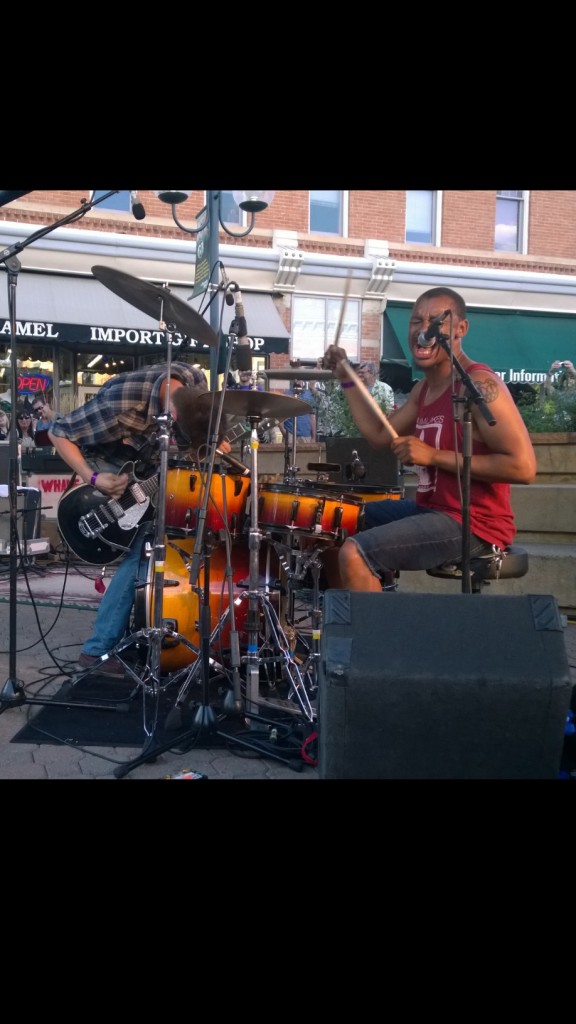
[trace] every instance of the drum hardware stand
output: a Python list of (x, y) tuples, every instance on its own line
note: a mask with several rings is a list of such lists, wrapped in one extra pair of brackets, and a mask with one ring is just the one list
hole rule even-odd
[[(234, 588), (230, 535), (229, 530), (225, 528), (219, 533), (223, 534), (226, 550), (226, 573), (228, 592), (228, 606), (223, 612), (209, 637), (209, 645), (211, 649), (229, 619), (230, 621), (230, 656), (232, 679), (232, 687), (228, 689), (223, 702), (223, 709), (226, 715), (238, 714), (241, 709), (240, 653), (238, 636), (235, 625)], [(185, 697), (190, 685), (202, 666), (202, 662), (198, 658), (191, 668), (183, 670), (186, 677), (178, 692), (174, 706), (167, 716), (165, 722), (165, 729), (170, 730), (181, 727), (182, 722), (182, 709), (185, 705)], [(204, 592), (204, 605), (209, 607), (210, 579), (211, 531), (208, 531), (208, 540), (205, 563)], [(223, 521), (228, 523), (227, 502), (225, 483), (226, 470), (222, 468), (220, 472), (222, 484)], [(220, 669), (223, 676), (227, 675), (225, 667), (210, 658), (211, 667)]]
[[(294, 483), (297, 479), (298, 468), (296, 464), (297, 444), (297, 426), (295, 415), (292, 419), (292, 441), (290, 445), (287, 432), (284, 440), (285, 444), (284, 451), (284, 483)], [(296, 399), (305, 389), (305, 383), (302, 381), (295, 380), (292, 389)]]
[[(248, 634), (246, 665), (246, 687), (247, 691), (246, 712), (248, 716), (257, 718), (260, 699), (260, 650), (259, 646), (260, 622), (260, 614), (263, 614), (267, 635), (271, 636), (275, 647), (280, 654), (284, 669), (291, 685), (291, 691), (300, 704), (302, 711), (310, 721), (313, 717), (313, 712), (305, 690), (304, 681), (299, 667), (293, 659), (288, 640), (266, 592), (259, 587), (259, 558), (262, 536), (258, 526), (258, 495), (252, 492), (250, 512), (249, 553), (249, 591), (242, 596), (248, 600), (248, 612), (246, 623)], [(251, 434), (251, 467), (252, 491), (256, 490), (255, 483), (258, 479), (257, 454), (259, 446), (258, 431), (259, 416), (250, 416)], [(235, 741), (241, 742), (235, 737)]]
[[(203, 735), (211, 738), (220, 735), (216, 728), (216, 717), (209, 699), (210, 648), (212, 640), (210, 604), (206, 599), (199, 609), (200, 650), (197, 662), (189, 677), (200, 669), (202, 674), (202, 703), (197, 708), (192, 729), (179, 736), (175, 736), (165, 743), (152, 747), (152, 736), (138, 757), (114, 770), (115, 777), (121, 778), (137, 766), (157, 757), (160, 753), (177, 745), (196, 745)], [(206, 554), (205, 549), (206, 518), (225, 394), (223, 389), (215, 417), (210, 416), (210, 436), (206, 461), (208, 467), (202, 504), (197, 519), (196, 541), (190, 567), (190, 585), (193, 590), (196, 586), (201, 566), (202, 554)], [(237, 714), (241, 705), (239, 674), (235, 676), (235, 689), (232, 701), (228, 702), (228, 713), (232, 703)], [(224, 372), (224, 379), (228, 379), (232, 350), (230, 346)], [(164, 494), (161, 513), (163, 531), (165, 523), (165, 499), (166, 481), (164, 478)], [(205, 594), (209, 595), (209, 565), (205, 569)], [(228, 612), (234, 624), (233, 593), (231, 593)], [(154, 624), (157, 625), (158, 593), (155, 587), (155, 609)], [(238, 644), (237, 635), (231, 630), (232, 652)], [(173, 718), (179, 716), (180, 708), (176, 708)], [(158, 668), (160, 663), (160, 645), (158, 645)], [(229, 573), (229, 584), (233, 581)], [(212, 402), (216, 392), (212, 392)], [(239, 646), (237, 656), (239, 664)]]
[[(291, 694), (297, 698), (308, 722), (312, 722), (313, 710), (307, 696), (302, 675), (290, 652), (288, 640), (265, 592), (259, 588), (259, 560), (261, 535), (258, 529), (257, 452), (259, 446), (258, 427), (266, 402), (259, 401), (266, 393), (249, 391), (242, 393), (233, 390), (221, 392), (218, 417), (226, 404), (232, 414), (247, 414), (251, 435), (251, 463), (250, 470), (252, 490), (249, 542), (249, 590), (241, 595), (249, 604), (247, 623), (243, 628), (248, 634), (246, 669), (247, 709), (242, 714), (254, 729), (253, 719), (257, 719), (260, 725), (270, 725), (277, 735), (286, 728), (278, 721), (270, 721), (260, 714), (259, 674), (260, 664), (258, 643), (260, 630), (261, 612), (266, 626), (283, 657), (283, 666), (291, 685)], [(210, 737), (216, 737), (283, 761), (298, 770), (291, 760), (281, 756), (281, 750), (248, 730), (248, 736), (238, 733), (233, 735), (216, 728), (213, 711), (206, 699), (209, 637), (205, 634), (202, 652), (203, 658), (201, 662), (205, 692), (203, 705), (197, 710), (193, 729), (172, 738), (163, 745), (147, 751), (129, 764), (116, 769), (114, 774), (119, 777), (165, 750), (178, 746), (188, 749), (197, 742), (203, 730)], [(273, 414), (283, 412), (287, 416), (304, 404), (291, 399), (279, 400), (274, 396), (267, 404)], [(198, 404), (200, 409), (210, 410), (215, 396), (211, 395), (200, 395)], [(201, 545), (197, 544), (194, 551), (190, 582), (196, 579), (194, 562), (199, 560)], [(208, 480), (203, 510), (199, 518), (200, 532), (204, 525), (207, 500), (210, 488)], [(211, 458), (207, 461), (213, 466), (218, 425), (216, 423), (215, 436), (211, 437)], [(301, 745), (291, 752), (293, 757), (300, 754)], [(202, 628), (207, 635), (205, 622)]]

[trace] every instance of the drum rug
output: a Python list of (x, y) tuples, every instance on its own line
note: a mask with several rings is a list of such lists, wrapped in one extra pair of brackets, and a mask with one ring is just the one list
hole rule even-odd
[[(193, 748), (227, 747), (231, 749), (254, 744), (253, 749), (263, 755), (279, 756), (302, 763), (302, 745), (307, 743), (311, 728), (296, 715), (267, 710), (262, 718), (262, 730), (248, 729), (245, 717), (223, 714), (221, 708), (222, 694), (218, 687), (218, 677), (210, 681), (208, 688), (210, 714), (205, 715), (203, 687), (197, 684), (185, 695), (181, 706), (177, 705), (178, 687), (174, 685), (160, 690), (158, 697), (142, 687), (124, 681), (97, 676), (94, 672), (80, 680), (66, 682), (46, 705), (30, 705), (30, 716), (26, 725), (11, 739), (12, 743), (42, 744), (108, 748), (123, 747), (143, 748), (149, 737), (153, 736), (153, 747), (185, 752)], [(268, 734), (271, 725), (279, 737), (270, 743)], [(210, 723), (200, 729), (194, 724), (199, 720)]]
[[(159, 691), (158, 697), (149, 691), (119, 679), (104, 678), (93, 673), (74, 683), (66, 682), (45, 706), (30, 705), (29, 722), (12, 738), (11, 743), (112, 747), (143, 747), (149, 735), (154, 735), (155, 745), (161, 745), (169, 740), (174, 748), (187, 750), (194, 724), (194, 714), (202, 697), (197, 685), (184, 701), (181, 708), (176, 706), (178, 688), (174, 686)], [(215, 727), (210, 726), (210, 746), (217, 746), (219, 741), (217, 734), (219, 711), (214, 709)], [(226, 719), (226, 732), (232, 731), (234, 718)], [(215, 695), (210, 692), (210, 708)], [(203, 745), (195, 741), (196, 746)]]

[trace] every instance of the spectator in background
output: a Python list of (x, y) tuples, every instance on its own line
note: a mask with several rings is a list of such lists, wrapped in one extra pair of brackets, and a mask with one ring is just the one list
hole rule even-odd
[[(310, 389), (306, 387), (303, 382), (301, 386), (295, 381), (292, 388), (282, 393), (310, 404), (310, 411), (296, 417), (296, 434), (297, 442), (311, 443), (316, 441), (316, 418), (313, 407), (314, 398)], [(294, 429), (293, 418), (288, 418), (278, 424), (282, 437), (288, 439), (288, 443), (292, 444)]]
[(571, 361), (563, 361), (555, 360), (548, 371), (543, 389), (545, 395), (551, 395), (558, 391), (565, 391), (576, 387), (576, 369)]
[(257, 383), (257, 378), (256, 371), (248, 370), (239, 370), (238, 373), (239, 382), (236, 389), (243, 390), (256, 390), (261, 391), (263, 390), (261, 385)]
[[(309, 380), (310, 400), (314, 411), (316, 431), (316, 439), (321, 442), (328, 436), (330, 436), (330, 429), (328, 421), (329, 401), (332, 392), (339, 387), (335, 380)], [(323, 369), (323, 356), (317, 360), (317, 369)]]
[(32, 400), (32, 408), (35, 419), (34, 426), (34, 439), (37, 447), (44, 446), (51, 446), (51, 443), (47, 435), (47, 431), (51, 429), (56, 418), (58, 418), (53, 412), (50, 406), (43, 396), (35, 396)]
[(0, 410), (0, 440), (7, 440), (10, 428), (10, 422), (9, 418), (7, 414), (4, 410)]
[(25, 407), (21, 406), (16, 408), (16, 425), (17, 433), (22, 452), (35, 449), (34, 432), (31, 413)]
[[(320, 404), (320, 410), (316, 405), (317, 413), (322, 422), (326, 436), (334, 436), (355, 437), (359, 435), (358, 428), (352, 416), (345, 394), (340, 385), (335, 385), (330, 391), (326, 390), (325, 397)], [(376, 364), (372, 361), (362, 361), (356, 369), (356, 373), (382, 411), (387, 414), (395, 409), (394, 393), (391, 387), (378, 379)]]

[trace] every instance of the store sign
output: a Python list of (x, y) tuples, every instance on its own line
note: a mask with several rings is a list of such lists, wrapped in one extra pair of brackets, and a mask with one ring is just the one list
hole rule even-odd
[[(26, 486), (38, 489), (41, 494), (41, 504), (43, 517), (49, 520), (55, 520), (57, 516), (57, 509), (61, 495), (70, 487), (70, 475), (65, 475), (42, 473), (38, 474), (32, 473), (26, 473)], [(78, 486), (84, 482), (78, 476), (73, 485)]]
[[(158, 329), (130, 329), (89, 325), (65, 324), (44, 322), (16, 321), (16, 336), (43, 341), (58, 341), (76, 346), (100, 346), (112, 345), (135, 346), (140, 350), (151, 347), (166, 348), (166, 333)], [(284, 338), (273, 338), (253, 337), (249, 339), (251, 348), (256, 354), (283, 353), (288, 352), (288, 340)], [(171, 336), (172, 347), (184, 350), (209, 352), (210, 346), (179, 332), (174, 332)], [(10, 320), (0, 321), (0, 336), (11, 336)]]

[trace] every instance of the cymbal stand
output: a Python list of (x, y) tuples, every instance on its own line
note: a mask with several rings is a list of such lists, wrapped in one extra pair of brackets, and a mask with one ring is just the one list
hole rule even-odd
[(259, 588), (260, 552), (262, 534), (258, 526), (258, 496), (257, 491), (258, 469), (257, 464), (259, 443), (257, 426), (260, 418), (251, 415), (251, 471), (252, 489), (250, 511), (249, 552), (249, 591), (242, 596), (248, 600), (248, 611), (245, 627), (248, 634), (246, 664), (246, 715), (258, 717), (260, 698), (260, 617), (262, 612), (266, 638), (273, 640), (273, 648), (279, 653), (284, 672), (290, 683), (290, 694), (297, 700), (304, 715), (312, 722), (314, 715), (307, 693), (303, 676), (293, 657), (288, 639), (266, 591)]
[[(285, 483), (294, 483), (297, 478), (298, 468), (296, 464), (297, 444), (297, 425), (296, 421), (297, 417), (292, 417), (292, 440), (290, 444), (287, 431), (285, 437), (284, 470), (284, 479)], [(296, 399), (305, 388), (303, 381), (294, 381), (292, 390)]]
[[(307, 656), (300, 669), (303, 678), (307, 680), (307, 693), (316, 694), (319, 676), (321, 615), (320, 602), (320, 577), (322, 569), (321, 548), (315, 547), (306, 551), (294, 543), (294, 537), (291, 531), (289, 544), (280, 543), (268, 533), (266, 538), (275, 550), (286, 576), (288, 596), (288, 611), (285, 617), (287, 626), (294, 630), (294, 641), (298, 637), (307, 650)], [(309, 570), (312, 576), (312, 609), (296, 620), (296, 595), (302, 588), (302, 584)], [(302, 634), (298, 632), (298, 626), (306, 620), (310, 621), (312, 640), (311, 646)]]

